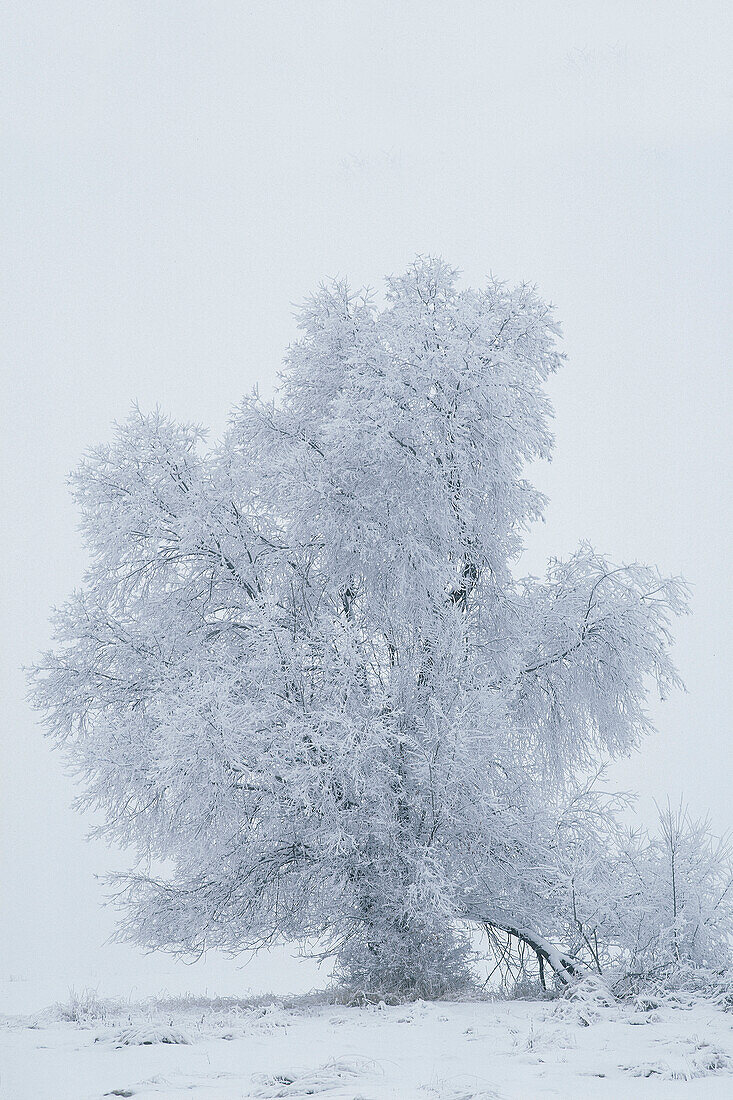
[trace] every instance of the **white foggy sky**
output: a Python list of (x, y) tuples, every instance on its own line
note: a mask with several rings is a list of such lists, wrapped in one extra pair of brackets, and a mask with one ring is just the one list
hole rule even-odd
[(504, 3), (360, 2), (97, 2), (6, 4), (0, 34), (4, 134), (2, 166), (2, 542), (2, 894), (0, 975), (55, 967), (67, 974), (86, 965), (113, 926), (92, 873), (122, 865), (122, 857), (82, 840), (88, 825), (69, 809), (73, 791), (26, 705), (22, 672), (49, 640), (48, 613), (80, 583), (84, 560), (65, 478), (87, 447), (106, 438), (134, 399), (222, 431), (230, 406), (256, 382), (269, 388), (294, 329), (293, 308), (327, 275), (379, 287), (384, 274), (401, 271), (418, 251), (441, 254), (475, 284), (489, 275), (536, 282), (563, 320), (568, 363), (550, 387), (556, 411), (556, 459), (532, 474), (551, 499), (546, 523), (533, 534), (524, 568), (538, 573), (548, 555), (568, 553), (582, 537), (613, 557), (654, 562), (694, 583), (693, 615), (679, 626), (676, 657), (690, 692), (653, 709), (661, 732), (614, 776), (641, 793), (644, 814), (656, 799), (684, 796), (722, 830), (733, 825), (730, 785), (731, 644), (730, 249), (730, 4), (704, 2)]

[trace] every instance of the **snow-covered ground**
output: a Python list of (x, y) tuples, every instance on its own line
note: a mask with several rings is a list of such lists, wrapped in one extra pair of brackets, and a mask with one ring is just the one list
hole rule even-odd
[(0, 1097), (4, 1100), (99, 1100), (103, 1097), (126, 1096), (142, 1100), (244, 1100), (248, 1098), (324, 1096), (324, 1100), (528, 1100), (547, 1097), (574, 1100), (733, 1096), (733, 1016), (711, 1006), (605, 1007), (592, 1001), (483, 1001), (356, 1007), (327, 1003), (326, 996), (227, 998), (181, 997), (156, 998), (136, 1003), (82, 992), (38, 1013), (5, 1016), (0, 1023)]

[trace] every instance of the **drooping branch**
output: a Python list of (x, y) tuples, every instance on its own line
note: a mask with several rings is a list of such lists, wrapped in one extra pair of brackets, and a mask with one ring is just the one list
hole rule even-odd
[(532, 949), (538, 958), (549, 965), (563, 986), (569, 987), (588, 974), (583, 964), (551, 943), (541, 935), (529, 929), (493, 918), (482, 918), (481, 922), (487, 932), (492, 929), (500, 931), (512, 936)]

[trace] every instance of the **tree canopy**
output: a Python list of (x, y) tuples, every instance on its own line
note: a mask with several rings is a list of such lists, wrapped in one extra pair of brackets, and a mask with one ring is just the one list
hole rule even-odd
[(236, 952), (284, 938), (309, 938), (337, 957), (340, 974), (360, 989), (438, 994), (465, 972), (469, 951), (459, 923), (470, 920), (523, 938), (562, 974), (574, 965), (549, 945), (574, 927), (567, 896), (567, 865), (589, 848), (608, 851), (598, 796), (586, 779), (608, 759), (631, 751), (651, 727), (645, 701), (652, 681), (663, 694), (679, 682), (669, 654), (671, 617), (685, 609), (685, 585), (638, 563), (614, 564), (584, 544), (567, 561), (552, 560), (544, 579), (514, 576), (528, 528), (542, 513), (546, 501), (523, 475), (527, 462), (552, 452), (546, 380), (562, 363), (554, 314), (529, 285), (459, 289), (456, 272), (439, 259), (421, 258), (388, 284), (384, 302), (339, 282), (322, 287), (300, 313), (301, 336), (289, 351), (274, 400), (252, 395), (233, 411), (224, 439), (209, 447), (200, 428), (135, 409), (111, 442), (92, 451), (73, 478), (90, 562), (84, 586), (56, 616), (56, 644), (36, 672), (35, 698), (83, 782), (82, 802), (103, 813), (102, 832), (136, 852), (137, 864), (119, 883), (127, 907), (126, 932), (148, 946), (190, 953), (214, 945)]

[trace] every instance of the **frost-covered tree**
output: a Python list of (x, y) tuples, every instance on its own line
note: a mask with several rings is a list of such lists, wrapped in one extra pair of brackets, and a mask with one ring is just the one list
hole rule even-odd
[(310, 937), (338, 959), (338, 973), (357, 988), (399, 996), (440, 994), (464, 979), (469, 952), (459, 922), (474, 921), (517, 935), (566, 977), (574, 966), (547, 938), (562, 932), (554, 899), (561, 887), (557, 855), (582, 775), (606, 758), (629, 752), (650, 727), (644, 701), (651, 680), (664, 692), (678, 681), (668, 653), (670, 616), (684, 608), (684, 586), (638, 564), (615, 566), (586, 546), (550, 567), (545, 580), (514, 576), (527, 527), (541, 515), (545, 500), (522, 475), (526, 462), (551, 454), (550, 409), (543, 383), (560, 364), (554, 315), (529, 286), (458, 290), (453, 269), (428, 257), (388, 282), (385, 306), (339, 282), (321, 289), (301, 313), (301, 337), (290, 350), (274, 401), (252, 395), (236, 409), (221, 444), (206, 449), (200, 429), (135, 410), (111, 444), (93, 451), (73, 478), (91, 561), (84, 586), (56, 617), (56, 646), (36, 672), (35, 697), (82, 779), (83, 802), (104, 813), (104, 833), (137, 851), (137, 865), (119, 885), (127, 907), (126, 931), (147, 946), (189, 952), (215, 945), (235, 952), (283, 938)]
[[(729, 837), (715, 837), (708, 819), (694, 819), (681, 803), (675, 810), (669, 805), (659, 812), (658, 830), (650, 835), (645, 830), (625, 831), (615, 828), (611, 819), (605, 859), (597, 845), (595, 855), (571, 884), (573, 918), (586, 943), (577, 947), (587, 959), (590, 953), (595, 969), (605, 973), (622, 990), (650, 984), (667, 985), (692, 979), (711, 982), (722, 973), (731, 971), (733, 941), (733, 856)], [(595, 945), (591, 953), (582, 948)]]
[(727, 970), (731, 967), (733, 940), (733, 854), (728, 837), (715, 837), (708, 819), (695, 819), (681, 803), (675, 810), (669, 804), (659, 812), (659, 831), (648, 838), (644, 833), (633, 835), (622, 849), (619, 862), (623, 886), (621, 896), (625, 904), (619, 907), (619, 928), (616, 938), (624, 953), (624, 973), (629, 976), (663, 978), (668, 972), (690, 969), (706, 972)]

